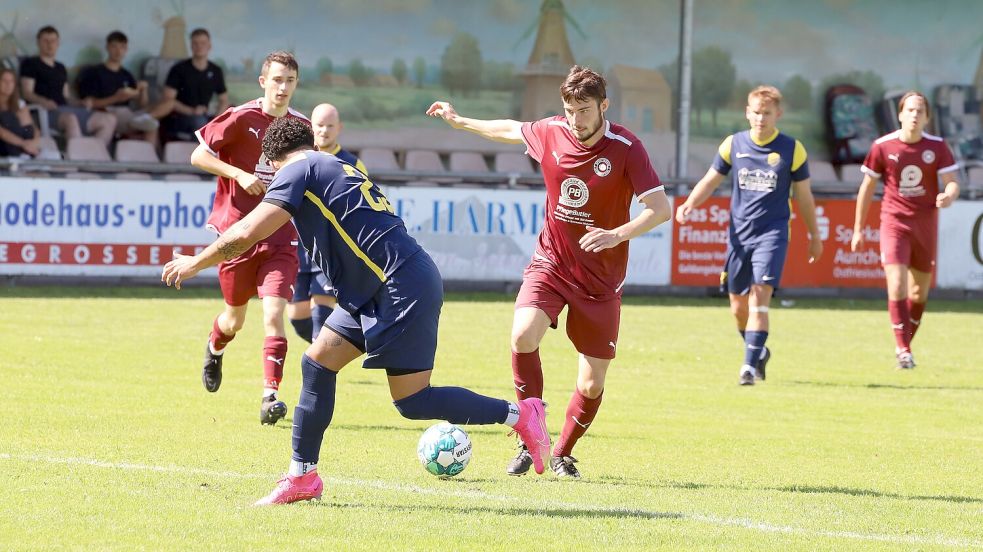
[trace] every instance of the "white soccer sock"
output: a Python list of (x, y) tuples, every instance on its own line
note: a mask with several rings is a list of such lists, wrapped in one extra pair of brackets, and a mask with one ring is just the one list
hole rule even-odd
[(296, 477), (304, 475), (317, 469), (317, 463), (307, 463), (291, 460), (288, 475)]
[(220, 356), (224, 354), (224, 348), (220, 350), (215, 350), (212, 344), (209, 340), (208, 347), (211, 354), (216, 356)]
[(264, 388), (263, 397), (264, 398), (271, 396), (276, 396), (278, 391), (277, 389), (268, 388)]
[(514, 427), (517, 423), (519, 419), (519, 405), (516, 403), (508, 401), (508, 413), (504, 424), (510, 427)]

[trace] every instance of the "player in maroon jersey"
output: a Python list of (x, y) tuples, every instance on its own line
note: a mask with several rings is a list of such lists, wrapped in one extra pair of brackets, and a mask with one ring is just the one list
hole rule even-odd
[[(191, 164), (218, 176), (217, 190), (207, 226), (220, 234), (241, 219), (260, 203), (275, 171), (262, 153), (262, 140), (269, 125), (278, 118), (287, 116), (308, 120), (288, 105), (298, 82), (298, 63), (291, 53), (275, 52), (266, 56), (258, 82), (265, 92), (263, 97), (228, 109), (196, 132), (200, 144), (191, 156)], [(287, 406), (277, 398), (287, 351), (283, 317), (298, 270), (296, 233), (292, 225), (285, 225), (242, 256), (219, 265), (219, 281), (225, 303), (225, 309), (215, 318), (206, 348), (202, 379), (207, 392), (217, 392), (222, 380), (222, 361), (225, 348), (244, 324), (249, 300), (257, 294), (262, 300), (265, 338), (263, 344), (264, 394), (261, 403), (260, 421), (264, 424), (274, 424), (287, 414)]]
[[(574, 66), (560, 89), (565, 114), (528, 123), (511, 120), (479, 120), (461, 117), (448, 102), (436, 101), (426, 113), (442, 118), (454, 128), (467, 130), (489, 139), (509, 143), (525, 143), (528, 154), (541, 164), (546, 188), (546, 220), (534, 256), (525, 271), (516, 302), (511, 337), (513, 377), (518, 399), (543, 396), (543, 375), (538, 346), (549, 327), (556, 327), (559, 313), (568, 306), (566, 333), (580, 354), (576, 387), (566, 410), (564, 426), (549, 465), (560, 477), (580, 477), (570, 452), (593, 421), (602, 400), (606, 372), (615, 355), (620, 319), (621, 294), (627, 270), (628, 240), (641, 235), (669, 219), (671, 210), (663, 187), (640, 140), (624, 127), (608, 122), (603, 115), (609, 106), (603, 77), (588, 68)], [(532, 459), (523, 447), (506, 469), (511, 476), (527, 473)], [(632, 220), (629, 210), (633, 195), (646, 207)]]
[(864, 176), (858, 195), (851, 249), (856, 252), (865, 245), (864, 224), (877, 181), (883, 179), (884, 189), (880, 218), (880, 251), (887, 282), (888, 308), (896, 342), (897, 368), (912, 369), (915, 365), (911, 350), (911, 342), (920, 324), (927, 300), (937, 252), (938, 209), (947, 207), (958, 198), (959, 188), (956, 178), (958, 167), (942, 138), (923, 132), (930, 117), (930, 104), (922, 93), (909, 90), (900, 100), (898, 108), (901, 129), (877, 139), (872, 146), (862, 167)]

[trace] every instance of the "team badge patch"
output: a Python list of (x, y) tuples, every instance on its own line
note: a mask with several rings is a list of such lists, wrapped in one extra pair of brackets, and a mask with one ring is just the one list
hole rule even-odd
[(562, 182), (560, 192), (559, 203), (565, 206), (573, 208), (578, 208), (586, 204), (589, 198), (589, 191), (587, 186), (581, 179), (574, 177), (569, 177)]
[(780, 155), (776, 152), (770, 152), (767, 157), (767, 161), (768, 165), (773, 167), (778, 165), (780, 163), (781, 159)]
[(602, 177), (606, 176), (611, 173), (612, 167), (610, 162), (607, 158), (601, 157), (594, 162), (593, 169), (597, 175)]
[(935, 159), (935, 153), (931, 150), (924, 150), (921, 155), (923, 163), (932, 163)]

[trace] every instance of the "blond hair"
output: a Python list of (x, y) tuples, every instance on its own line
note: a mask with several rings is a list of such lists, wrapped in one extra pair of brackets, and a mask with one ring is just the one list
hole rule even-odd
[(750, 104), (753, 98), (759, 98), (764, 103), (772, 103), (777, 107), (781, 107), (782, 95), (777, 87), (766, 85), (762, 85), (753, 89), (748, 95), (748, 104)]

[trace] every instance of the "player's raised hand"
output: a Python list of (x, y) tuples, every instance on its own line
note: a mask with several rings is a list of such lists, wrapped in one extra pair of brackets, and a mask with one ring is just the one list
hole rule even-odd
[(623, 241), (614, 231), (594, 227), (586, 225), (587, 233), (582, 236), (579, 241), (582, 250), (589, 252), (597, 252), (614, 247)]
[(427, 115), (434, 117), (438, 117), (443, 119), (449, 123), (453, 123), (458, 116), (457, 112), (449, 102), (441, 101), (436, 101), (430, 106), (426, 112)]
[(249, 195), (257, 195), (264, 194), (267, 188), (265, 183), (253, 174), (244, 172), (243, 172), (235, 178), (240, 187), (244, 189)]
[(693, 208), (685, 202), (679, 206), (676, 211), (675, 217), (676, 223), (683, 224), (687, 221), (688, 215), (692, 212)]
[(173, 286), (177, 289), (181, 289), (181, 283), (184, 281), (194, 277), (199, 271), (195, 265), (195, 257), (187, 255), (175, 254), (173, 259), (165, 264), (162, 272), (161, 281), (168, 286)]
[(946, 208), (950, 206), (953, 202), (952, 196), (947, 193), (943, 192), (938, 194), (936, 198), (936, 207), (941, 208)]
[(862, 230), (858, 231), (854, 229), (851, 239), (851, 252), (856, 252), (860, 250), (864, 247), (865, 243), (864, 233)]

